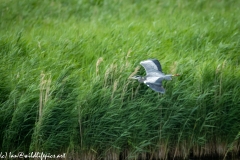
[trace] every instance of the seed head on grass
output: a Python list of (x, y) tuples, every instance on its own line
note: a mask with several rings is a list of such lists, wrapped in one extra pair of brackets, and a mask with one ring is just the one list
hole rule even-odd
[(99, 67), (102, 62), (103, 62), (103, 58), (101, 57), (97, 60), (96, 65), (96, 75), (99, 75)]
[(137, 74), (140, 68), (140, 66), (137, 66), (134, 71), (135, 72), (132, 72), (128, 78), (128, 79), (132, 79), (130, 78)]
[(117, 89), (118, 85), (118, 79), (114, 81), (112, 94), (111, 97), (111, 99), (113, 99), (114, 93)]

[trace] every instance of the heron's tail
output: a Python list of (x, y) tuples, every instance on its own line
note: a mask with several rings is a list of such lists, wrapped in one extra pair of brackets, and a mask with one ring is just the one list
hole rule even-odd
[(165, 75), (164, 79), (167, 80), (172, 80), (172, 75)]

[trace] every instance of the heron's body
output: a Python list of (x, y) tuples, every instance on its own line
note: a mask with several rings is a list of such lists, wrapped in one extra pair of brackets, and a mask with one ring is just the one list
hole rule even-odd
[(162, 69), (160, 63), (157, 59), (148, 59), (150, 60), (141, 61), (140, 64), (144, 67), (146, 72), (146, 76), (142, 77), (143, 76), (138, 76), (138, 75), (131, 78), (137, 79), (140, 82), (145, 84), (153, 90), (160, 93), (165, 93), (165, 89), (162, 86), (162, 81), (165, 80), (172, 80), (171, 76), (178, 76), (176, 75), (165, 75), (162, 71)]

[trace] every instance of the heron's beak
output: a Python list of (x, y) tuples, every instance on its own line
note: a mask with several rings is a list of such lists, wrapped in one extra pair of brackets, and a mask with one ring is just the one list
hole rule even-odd
[(136, 77), (129, 77), (129, 79), (136, 79)]

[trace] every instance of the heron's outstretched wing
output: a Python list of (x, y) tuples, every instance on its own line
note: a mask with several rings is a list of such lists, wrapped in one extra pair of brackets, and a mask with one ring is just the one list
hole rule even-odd
[(153, 90), (157, 92), (164, 93), (165, 93), (165, 89), (161, 86), (163, 85), (160, 85), (152, 83), (147, 83), (145, 84)]
[(146, 74), (146, 75), (151, 77), (155, 76), (159, 77), (163, 76), (162, 69), (160, 64), (158, 60), (154, 59), (148, 59), (150, 60), (141, 61), (140, 64), (145, 68)]
[(160, 63), (157, 59), (148, 59), (150, 60), (145, 60), (140, 62), (140, 63), (145, 69), (148, 74), (148, 72), (157, 71), (155, 70), (162, 72), (162, 69)]

